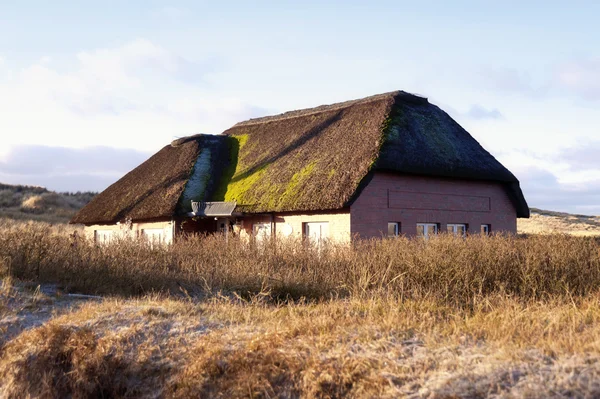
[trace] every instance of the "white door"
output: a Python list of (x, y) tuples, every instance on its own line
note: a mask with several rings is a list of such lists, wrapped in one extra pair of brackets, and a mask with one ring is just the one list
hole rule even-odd
[(329, 233), (329, 226), (328, 222), (309, 222), (305, 224), (305, 236), (312, 242), (319, 244), (328, 239)]

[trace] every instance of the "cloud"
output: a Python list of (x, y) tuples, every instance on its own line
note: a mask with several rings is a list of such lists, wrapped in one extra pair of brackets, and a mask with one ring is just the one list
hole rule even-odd
[(503, 114), (496, 108), (487, 108), (479, 104), (475, 104), (471, 105), (469, 109), (465, 111), (460, 111), (449, 104), (441, 103), (434, 100), (430, 99), (430, 102), (437, 104), (437, 105), (455, 119), (460, 120), (468, 119), (477, 120), (504, 120), (505, 118)]
[(600, 170), (600, 141), (594, 141), (586, 140), (575, 146), (566, 148), (560, 151), (555, 158), (556, 160), (568, 163), (572, 169), (585, 170)]
[(149, 153), (128, 149), (122, 149), (107, 147), (93, 147), (80, 149), (34, 145), (13, 147), (0, 162), (0, 181), (13, 184), (28, 184), (44, 186), (54, 190), (63, 191), (98, 191), (102, 190), (147, 159), (150, 155)]
[(17, 145), (45, 145), (71, 147), (101, 146), (133, 148), (152, 152), (171, 141), (174, 136), (183, 136), (198, 133), (219, 133), (239, 121), (266, 114), (266, 110), (243, 101), (236, 97), (227, 97), (211, 94), (207, 78), (216, 68), (223, 69), (220, 60), (210, 56), (194, 61), (146, 39), (137, 39), (115, 46), (83, 51), (60, 63), (40, 61), (13, 71), (12, 75), (0, 80), (0, 107), (2, 114), (0, 129), (3, 133), (0, 143), (0, 154)]
[(553, 173), (545, 169), (533, 167), (519, 169), (518, 167), (513, 170), (519, 179), (526, 199), (530, 207), (534, 207), (548, 210), (563, 211), (574, 213), (600, 215), (600, 179), (593, 180), (579, 183), (561, 183)]
[(465, 113), (465, 116), (472, 119), (476, 119), (480, 120), (485, 119), (504, 119), (504, 117), (499, 110), (495, 108), (491, 109), (487, 109), (479, 105), (475, 104)]
[(596, 58), (590, 58), (575, 60), (560, 65), (556, 73), (557, 86), (566, 91), (587, 100), (600, 100), (600, 57)]
[(507, 92), (513, 92), (534, 96), (538, 96), (546, 92), (546, 88), (534, 86), (531, 76), (527, 73), (513, 68), (500, 68), (491, 67), (481, 69), (479, 75), (483, 80), (484, 84), (495, 90)]
[(142, 98), (138, 93), (154, 86), (154, 82), (165, 84), (181, 83), (187, 85), (194, 85), (202, 82), (205, 74), (212, 70), (219, 62), (214, 59), (208, 59), (202, 64), (194, 63), (159, 46), (145, 39), (137, 39), (117, 47), (99, 49), (91, 51), (82, 51), (76, 55), (75, 69), (64, 73), (49, 67), (47, 60), (43, 59), (38, 63), (23, 69), (20, 74), (16, 89), (24, 97), (34, 97), (56, 102), (68, 108), (71, 112), (81, 115), (111, 114), (117, 115), (123, 112), (147, 108), (147, 99)]
[(600, 101), (600, 57), (572, 59), (549, 68), (550, 74), (536, 83), (528, 72), (523, 71), (513, 68), (497, 68), (493, 67), (483, 68), (479, 74), (485, 85), (495, 90), (510, 93), (516, 93), (535, 98), (542, 98), (562, 96), (576, 97), (588, 101)]

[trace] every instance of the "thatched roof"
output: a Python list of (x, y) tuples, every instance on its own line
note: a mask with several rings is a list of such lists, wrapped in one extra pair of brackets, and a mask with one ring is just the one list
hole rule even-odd
[[(73, 221), (77, 223), (108, 222), (128, 217), (133, 219), (167, 216), (189, 212), (189, 198), (199, 201), (236, 201), (239, 209), (248, 212), (303, 211), (339, 209), (350, 205), (365, 180), (376, 171), (501, 182), (505, 185), (520, 217), (528, 217), (529, 211), (517, 179), (445, 112), (421, 97), (398, 91), (357, 100), (250, 120), (237, 124), (219, 136), (194, 136), (181, 140), (177, 147), (168, 146), (103, 192), (79, 213)], [(210, 185), (197, 189), (201, 181), (210, 177)], [(202, 155), (202, 148), (211, 148), (209, 159)]]
[(516, 178), (445, 112), (421, 97), (401, 91), (397, 91), (353, 101), (286, 113), (239, 123), (223, 133), (237, 139), (240, 144), (237, 167), (226, 193), (226, 200), (234, 200), (255, 212), (336, 209), (349, 205), (363, 180), (370, 173), (377, 171), (502, 182), (506, 184), (520, 217), (528, 217), (529, 211)]
[[(127, 219), (133, 220), (172, 217), (183, 206), (178, 206), (199, 158), (204, 154), (209, 154), (212, 159), (222, 159), (228, 157), (227, 138), (222, 136), (208, 135), (196, 135), (173, 141), (172, 145), (167, 145), (146, 161), (95, 197), (83, 208), (76, 215), (70, 222), (87, 224), (98, 223), (113, 223)], [(224, 169), (218, 167), (219, 163), (215, 161), (213, 170), (206, 171), (207, 178), (205, 190), (206, 195), (213, 195), (218, 180)], [(186, 205), (191, 209), (191, 200)], [(204, 198), (191, 198), (199, 201)]]

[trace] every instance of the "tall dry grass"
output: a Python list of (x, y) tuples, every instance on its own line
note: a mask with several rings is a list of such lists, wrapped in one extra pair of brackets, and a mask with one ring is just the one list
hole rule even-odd
[(288, 241), (257, 245), (251, 242), (230, 239), (227, 243), (221, 236), (191, 237), (166, 247), (151, 247), (135, 240), (121, 240), (106, 246), (98, 246), (80, 238), (53, 232), (51, 227), (41, 224), (12, 224), (0, 229), (0, 259), (8, 273), (15, 278), (57, 283), (70, 290), (96, 294), (139, 295), (154, 292), (184, 293), (192, 295), (222, 291), (246, 295), (268, 291), (275, 298), (310, 298), (391, 296), (409, 299), (430, 299), (457, 306), (470, 306), (483, 297), (498, 294), (525, 300), (559, 297), (581, 297), (597, 291), (600, 286), (600, 242), (593, 238), (552, 235), (523, 237), (507, 236), (472, 236), (465, 239), (442, 235), (428, 241), (404, 238), (355, 242), (352, 246), (332, 244), (320, 250), (308, 247), (301, 241)]
[(281, 304), (274, 306), (257, 297), (250, 301), (222, 298), (197, 303), (164, 299), (112, 300), (82, 306), (79, 310), (60, 316), (37, 328), (23, 333), (8, 343), (0, 353), (0, 397), (86, 397), (273, 398), (409, 397), (413, 398), (558, 397), (598, 397), (600, 372), (600, 308), (597, 295), (569, 303), (553, 301), (525, 304), (510, 298), (489, 297), (472, 311), (445, 306), (429, 301), (370, 299), (333, 300), (309, 304)]
[[(116, 298), (84, 304), (0, 341), (0, 397), (392, 397), (597, 397), (600, 393), (600, 270), (600, 241), (593, 238), (553, 235), (522, 237), (504, 236), (456, 238), (444, 235), (430, 240), (406, 239), (359, 241), (350, 246), (329, 245), (318, 251), (299, 241), (260, 244), (217, 237), (191, 237), (166, 248), (125, 239), (106, 246), (97, 246), (73, 235), (70, 229), (38, 223), (0, 225), (0, 275), (6, 276), (0, 292), (0, 318), (35, 311), (9, 282), (24, 280), (57, 283), (68, 290), (137, 298)], [(197, 298), (210, 293), (212, 298), (197, 301), (160, 297), (136, 297), (153, 292), (170, 293)], [(309, 300), (283, 301), (303, 297)], [(66, 299), (57, 295), (56, 303)]]

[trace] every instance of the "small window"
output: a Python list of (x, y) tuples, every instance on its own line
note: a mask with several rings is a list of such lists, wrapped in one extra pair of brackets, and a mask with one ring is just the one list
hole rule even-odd
[(426, 238), (437, 234), (438, 232), (438, 224), (434, 223), (418, 223), (417, 226), (417, 234), (418, 236), (422, 236)]
[(253, 225), (253, 234), (254, 236), (257, 240), (261, 241), (271, 236), (271, 227), (270, 223), (256, 223), (254, 224)]
[(466, 237), (467, 228), (467, 224), (449, 224), (448, 223), (447, 228), (448, 233), (452, 234), (456, 236)]
[(491, 233), (491, 225), (489, 224), (482, 224), (481, 227), (481, 234), (488, 235)]
[(94, 230), (94, 239), (95, 243), (102, 244), (109, 244), (113, 237), (113, 231), (111, 230)]
[(304, 225), (305, 238), (306, 236), (311, 242), (319, 244), (323, 242), (328, 239), (329, 233), (329, 222), (307, 222)]
[(142, 237), (152, 244), (162, 244), (164, 241), (164, 229), (142, 229), (141, 232)]
[(388, 222), (388, 228), (387, 235), (388, 237), (392, 237), (399, 236), (400, 232), (400, 223), (396, 222)]

